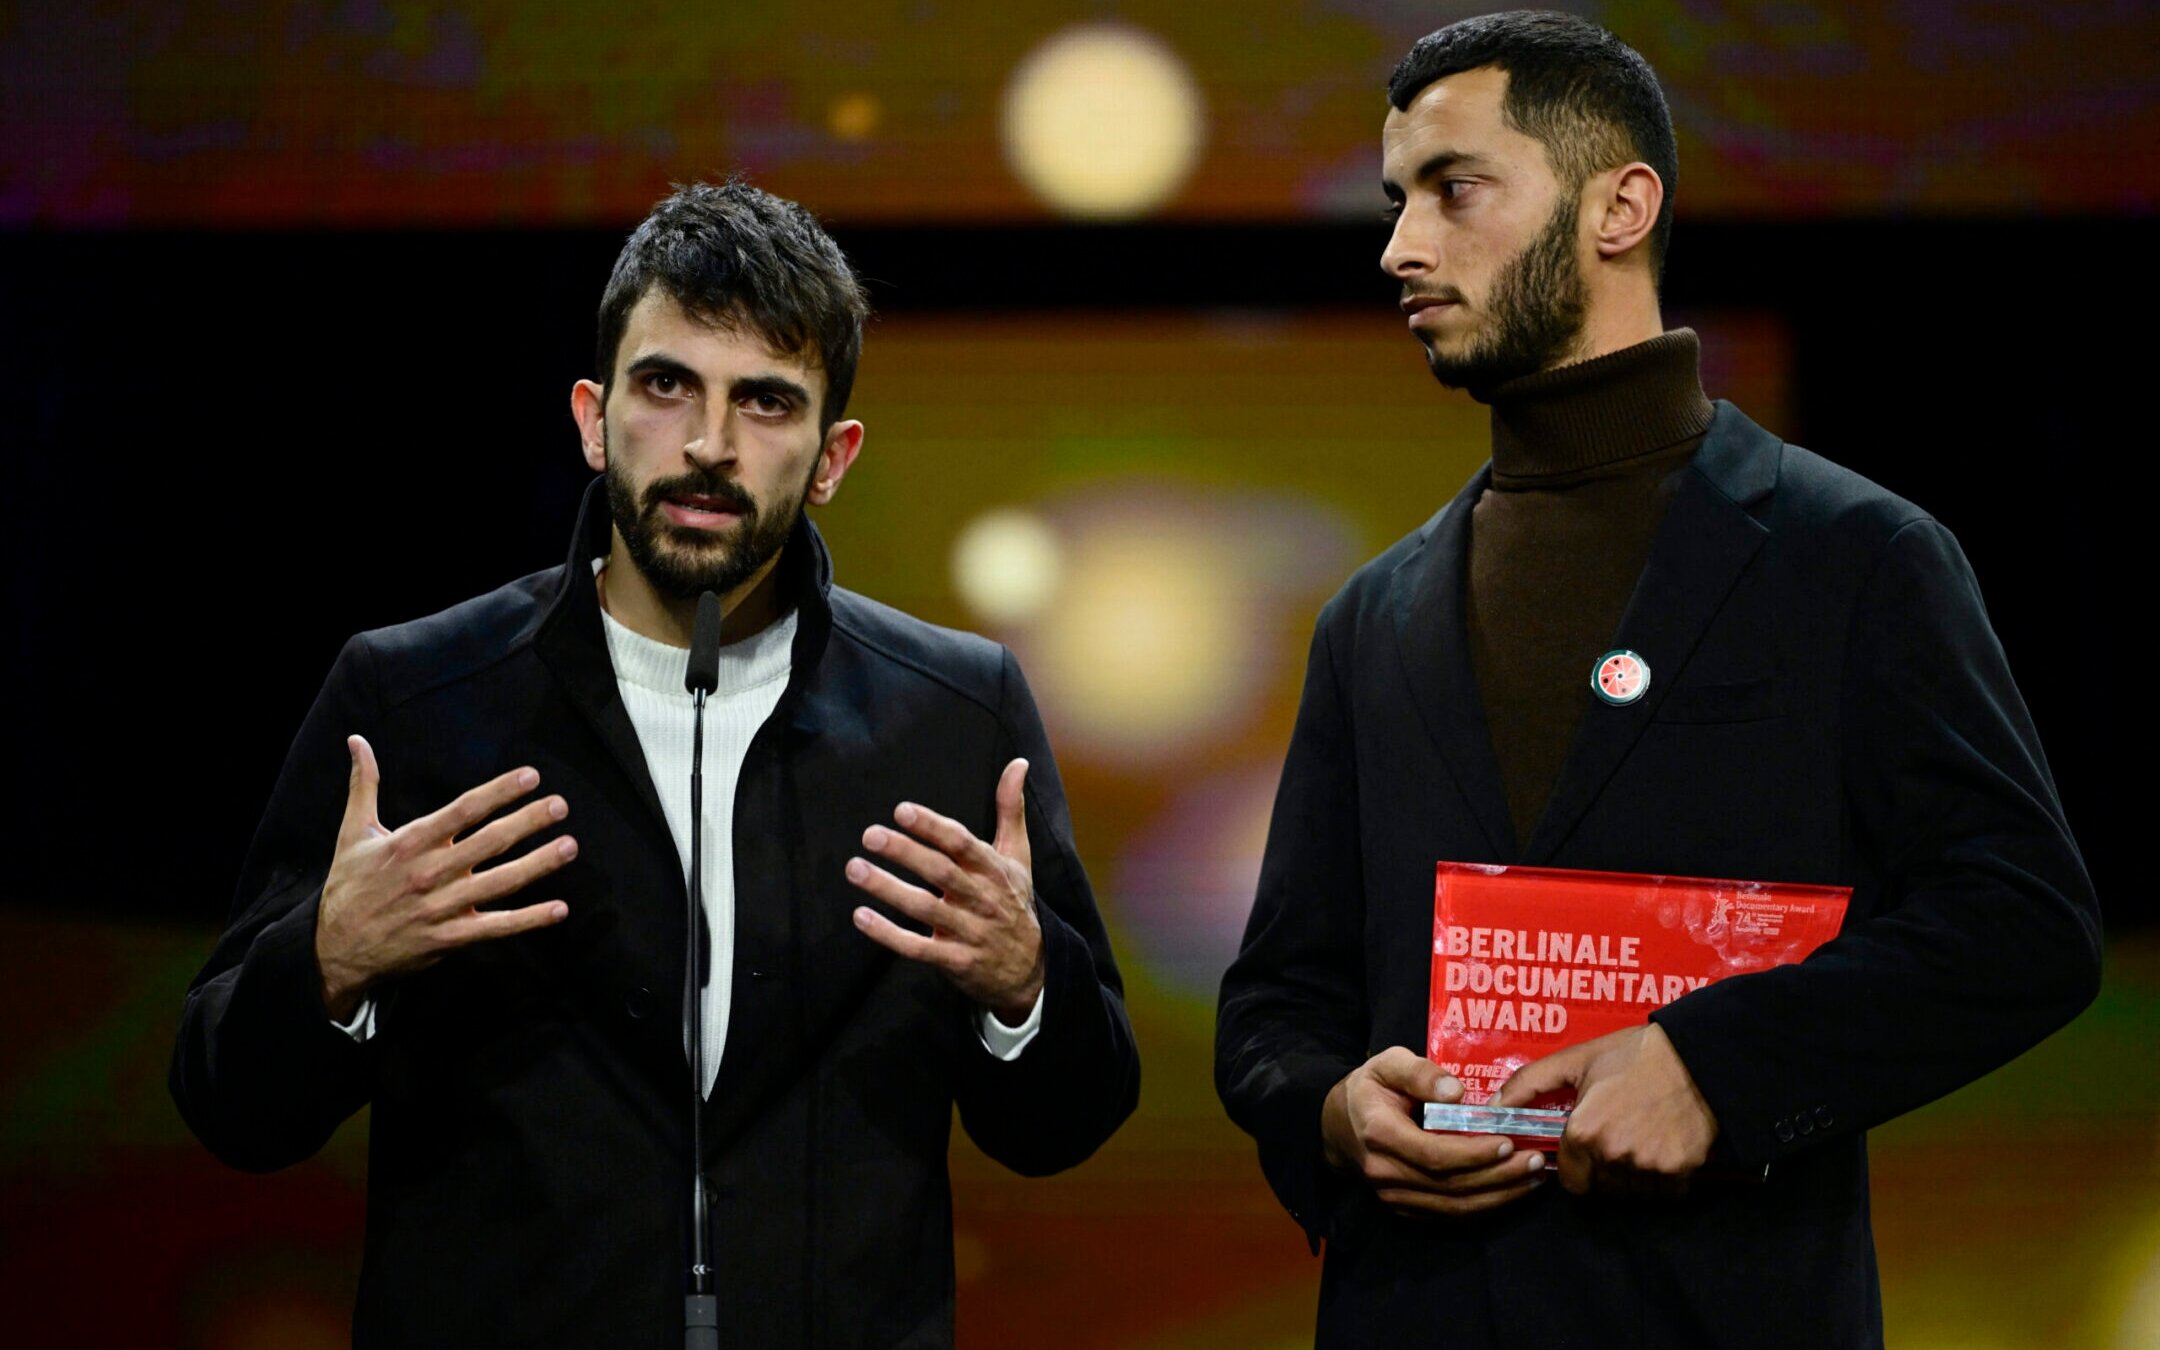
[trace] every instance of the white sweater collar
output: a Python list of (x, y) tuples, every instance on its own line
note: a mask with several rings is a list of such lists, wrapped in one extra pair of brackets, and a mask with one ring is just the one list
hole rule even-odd
[[(617, 620), (603, 608), (601, 613), (612, 664), (618, 680), (690, 701), (685, 685), (689, 650), (638, 634)], [(797, 614), (792, 609), (757, 633), (721, 647), (718, 683), (714, 697), (725, 698), (785, 677), (790, 673), (793, 640), (797, 627)]]

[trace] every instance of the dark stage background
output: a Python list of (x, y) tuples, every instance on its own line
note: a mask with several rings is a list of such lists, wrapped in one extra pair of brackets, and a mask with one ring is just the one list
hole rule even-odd
[[(592, 313), (620, 231), (247, 232), (28, 231), (0, 236), (0, 303), (24, 321), (5, 332), (21, 454), (6, 499), (12, 657), (6, 669), (18, 763), (34, 772), (13, 819), (35, 849), (17, 863), (15, 897), (85, 915), (214, 921), (287, 740), (348, 633), (420, 615), (559, 559), (587, 472), (578, 458), (567, 390), (592, 367)], [(1779, 405), (1765, 409), (1728, 388), (1760, 420), (1926, 506), (1956, 532), (1975, 565), (2117, 932), (2151, 926), (2160, 908), (2124, 874), (2137, 801), (2114, 778), (2149, 700), (2120, 594), (2150, 574), (2139, 523), (2133, 410), (2149, 353), (2132, 327), (2154, 299), (2145, 220), (1681, 222), (1666, 283), (1668, 321), (1735, 326)], [(1252, 476), (1339, 479), (1355, 494), (1378, 473), (1406, 530), (1447, 499), (1483, 414), (1420, 377), (1415, 344), (1393, 331), (1392, 289), (1373, 264), (1385, 236), (1380, 226), (1284, 225), (838, 229), (878, 306), (861, 377), (875, 396), (885, 331), (971, 324), (1057, 333), (1130, 314), (1196, 316), (1215, 332), (1266, 332), (1299, 315), (1322, 315), (1387, 342), (1387, 369), (1308, 373), (1388, 379), (1406, 413), (1429, 403), (1444, 435), (1400, 424), (1383, 447), (1331, 441), (1257, 447)], [(881, 455), (879, 407), (860, 395), (850, 411), (870, 423), (867, 496), (907, 479), (998, 502), (1034, 470), (985, 463), (992, 480), (955, 484), (935, 455)], [(1207, 378), (1143, 351), (1151, 382), (1126, 400), (1171, 435), (1214, 397)], [(1036, 436), (989, 369), (944, 370), (936, 398), (992, 403), (1013, 456)], [(89, 883), (81, 861), (122, 848), (169, 879), (149, 886)], [(951, 539), (907, 531), (872, 547), (944, 558)], [(94, 809), (136, 772), (158, 810)], [(851, 562), (845, 498), (826, 528)], [(845, 580), (890, 598), (873, 574)]]
[[(0, 15), (0, 344), (16, 458), (4, 492), (10, 858), (0, 904), (0, 1339), (15, 1344), (310, 1347), (343, 1343), (362, 1214), (364, 1116), (312, 1163), (266, 1179), (225, 1172), (187, 1138), (162, 1088), (179, 996), (216, 935), (241, 855), (291, 734), (346, 635), (428, 612), (560, 559), (584, 473), (567, 409), (570, 382), (591, 372), (592, 309), (623, 233), (670, 179), (741, 167), (826, 214), (878, 304), (852, 412), (868, 424), (865, 458), (822, 518), (844, 583), (937, 621), (987, 631), (1019, 650), (1050, 720), (1085, 853), (1129, 977), (1148, 1076), (1141, 1112), (1099, 1158), (1060, 1180), (1022, 1183), (956, 1146), (962, 1345), (1073, 1347), (1293, 1346), (1307, 1340), (1317, 1270), (1209, 1087), (1213, 985), (1241, 923), (1313, 615), (1352, 567), (1437, 509), (1483, 457), (1483, 411), (1432, 384), (1376, 266), (1378, 84), (1402, 45), (1455, 11), (1385, 2), (1293, 5), (1263, 19), (1214, 3), (1162, 20), (1138, 6), (812, 5), (790, 25), (726, 16), (636, 85), (650, 52), (622, 43), (578, 67), (573, 21), (537, 34), (507, 4), (272, 5), (252, 20), (209, 4)], [(1666, 316), (1703, 332), (1709, 393), (1933, 510), (1972, 557), (2108, 912), (2111, 964), (2099, 1005), (2006, 1071), (1875, 1133), (1875, 1201), (1892, 1343), (1911, 1348), (2146, 1347), (2160, 1337), (2160, 1085), (2147, 1070), (2160, 1020), (2160, 905), (2139, 881), (2136, 769), (2150, 753), (2140, 470), (2159, 173), (2149, 15), (2100, 3), (2013, 16), (1983, 5), (1577, 5), (1635, 40), (1665, 75), (1686, 134)], [(1077, 206), (998, 137), (1008, 74), (1063, 25), (1110, 14), (1187, 60), (1205, 148), (1139, 207)]]

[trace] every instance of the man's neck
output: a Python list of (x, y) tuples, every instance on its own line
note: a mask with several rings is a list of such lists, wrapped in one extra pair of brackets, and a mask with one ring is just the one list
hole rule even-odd
[[(661, 595), (630, 557), (618, 531), (613, 535), (607, 563), (595, 579), (600, 605), (609, 615), (631, 631), (649, 639), (684, 648), (690, 647), (695, 625), (696, 600)], [(721, 639), (724, 644), (740, 641), (768, 627), (784, 613), (779, 584), (780, 563), (786, 551), (784, 546), (748, 580), (720, 596), (724, 615)]]
[(1601, 297), (1594, 297), (1585, 314), (1582, 329), (1571, 351), (1547, 369), (1586, 362), (1648, 341), (1661, 335), (1665, 330), (1655, 292), (1629, 287)]

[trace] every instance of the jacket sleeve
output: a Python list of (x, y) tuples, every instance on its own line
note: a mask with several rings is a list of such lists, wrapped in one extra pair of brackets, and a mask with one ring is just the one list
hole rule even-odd
[(323, 1003), (314, 945), (317, 912), (343, 809), (349, 775), (345, 736), (370, 730), (371, 669), (364, 641), (355, 637), (341, 653), (290, 751), (248, 854), (227, 929), (186, 995), (170, 1073), (170, 1089), (183, 1118), (213, 1154), (232, 1166), (259, 1172), (282, 1167), (311, 1156), (369, 1097), (368, 1050), (331, 1021)]
[(1110, 943), (1077, 851), (1059, 775), (1034, 700), (1011, 652), (1003, 653), (1001, 721), (1013, 755), (1029, 760), (1025, 805), (1037, 909), (1044, 942), (1045, 977), (1040, 1031), (1017, 1058), (1002, 1061), (986, 1050), (971, 1025), (956, 1097), (969, 1136), (990, 1156), (1024, 1175), (1047, 1175), (1086, 1160), (1119, 1126), (1138, 1104), (1139, 1060)]
[(1801, 964), (1709, 985), (1654, 1014), (1694, 1076), (1735, 1155), (1750, 1166), (1871, 1127), (1968, 1083), (2022, 1052), (2074, 1017), (2098, 992), (2100, 912), (2030, 719), (1986, 616), (1973, 574), (1949, 532), (1922, 518), (1891, 535), (1855, 603), (1841, 694), (1841, 770), (1854, 846), (1884, 883), (1881, 904)]
[(1309, 654), (1305, 684), (1269, 828), (1256, 897), (1237, 958), (1225, 974), (1219, 998), (1216, 1044), (1216, 1088), (1232, 1120), (1256, 1138), (1263, 1172), (1280, 1200), (1316, 1246), (1328, 1229), (1340, 1191), (1321, 1154), (1320, 1111), (1330, 1088), (1367, 1059), (1368, 1013), (1362, 952), (1364, 909), (1353, 741), (1324, 613)]

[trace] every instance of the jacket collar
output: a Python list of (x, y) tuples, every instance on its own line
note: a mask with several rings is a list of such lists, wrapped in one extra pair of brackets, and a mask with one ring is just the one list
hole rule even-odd
[(1489, 859), (1461, 858), (1450, 861), (1514, 861), (1517, 850), (1497, 760), (1492, 746), (1467, 640), (1466, 593), (1471, 512), (1491, 481), (1490, 464), (1480, 469), (1448, 505), (1424, 527), (1422, 543), (1398, 565), (1391, 577), (1391, 608), (1399, 659), (1415, 706), (1445, 766), (1469, 805), (1491, 850)]
[[(1491, 479), (1488, 465), (1425, 527), (1423, 540), (1391, 575), (1389, 599), (1399, 657), (1423, 723), (1498, 861), (1540, 864), (1554, 859), (1652, 718), (1768, 533), (1753, 511), (1777, 486), (1782, 442), (1721, 400), (1705, 440), (1685, 472), (1652, 544), (1652, 550), (1609, 646), (1640, 652), (1652, 667), (1651, 687), (1638, 702), (1617, 708), (1598, 703), (1586, 712), (1540, 820), (1525, 845), (1515, 839), (1469, 651), (1465, 607), (1471, 512)], [(1591, 701), (1587, 656), (1582, 697)]]

